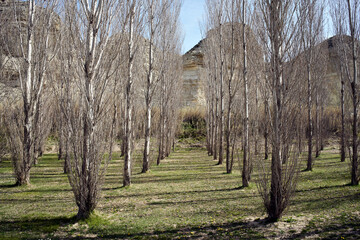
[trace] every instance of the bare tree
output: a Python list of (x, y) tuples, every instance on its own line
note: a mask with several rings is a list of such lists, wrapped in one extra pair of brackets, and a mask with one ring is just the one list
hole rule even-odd
[[(23, 117), (19, 117), (22, 121), (23, 132), (21, 133), (14, 129), (10, 134), (21, 134), (16, 137), (11, 137), (14, 139), (19, 137), (22, 141), (10, 141), (18, 146), (13, 146), (12, 149), (22, 149), (14, 151), (12, 154), (17, 185), (26, 185), (30, 184), (30, 170), (35, 161), (36, 155), (34, 149), (39, 142), (37, 140), (45, 136), (39, 136), (40, 132), (36, 129), (38, 117), (42, 117), (41, 100), (46, 79), (50, 64), (56, 53), (56, 38), (54, 34), (56, 31), (54, 24), (57, 20), (56, 9), (58, 2), (57, 0), (51, 0), (46, 2), (40, 1), (30, 0), (26, 2), (6, 1), (11, 10), (11, 16), (8, 20), (14, 23), (15, 28), (10, 29), (9, 34), (16, 34), (17, 38), (17, 42), (7, 42), (7, 54), (12, 59), (11, 62), (17, 69), (19, 78), (22, 99)], [(25, 16), (26, 22), (22, 22)]]
[[(177, 24), (177, 20), (181, 5), (177, 5), (175, 0), (148, 0), (146, 3), (146, 13), (147, 15), (145, 23), (148, 40), (148, 57), (146, 74), (145, 99), (146, 110), (145, 131), (145, 143), (143, 157), (143, 164), (142, 173), (146, 173), (149, 169), (150, 138), (151, 136), (151, 112), (153, 105), (154, 92), (159, 87), (158, 84), (164, 76), (164, 72), (167, 64), (164, 54), (169, 54), (169, 41), (164, 38), (164, 32), (174, 26), (166, 26), (169, 25)], [(166, 37), (173, 39), (171, 35), (178, 33), (174, 27), (174, 31), (166, 33)], [(156, 54), (154, 53), (162, 49), (162, 54)], [(175, 22), (170, 18), (175, 16)]]
[(243, 139), (244, 137), (243, 144), (244, 144), (243, 149), (243, 162), (242, 179), (242, 183), (244, 187), (249, 187), (250, 173), (249, 158), (250, 154), (249, 145), (249, 105), (248, 78), (247, 74), (248, 70), (247, 61), (248, 56), (247, 55), (247, 49), (246, 32), (245, 28), (246, 10), (246, 2), (247, 1), (243, 0), (241, 9), (242, 9), (242, 37), (243, 59), (243, 72), (244, 94), (244, 116)]
[(314, 133), (313, 124), (312, 108), (313, 106), (313, 86), (314, 84), (313, 75), (315, 75), (313, 66), (317, 63), (316, 57), (319, 56), (317, 51), (315, 50), (315, 46), (319, 44), (322, 39), (323, 21), (323, 8), (321, 1), (315, 0), (306, 0), (300, 2), (299, 13), (298, 19), (301, 19), (300, 28), (301, 34), (302, 46), (304, 53), (304, 57), (306, 68), (307, 90), (307, 101), (308, 123), (308, 155), (307, 166), (306, 171), (312, 171), (313, 161), (312, 153), (313, 145), (313, 131)]
[[(358, 131), (357, 127), (358, 115), (358, 106), (359, 102), (358, 95), (358, 55), (358, 40), (360, 36), (360, 29), (359, 25), (360, 15), (359, 13), (360, 9), (360, 3), (355, 0), (347, 0), (347, 1), (335, 3), (334, 8), (337, 14), (342, 14), (333, 18), (335, 29), (339, 35), (348, 33), (350, 37), (340, 36), (340, 44), (339, 51), (341, 62), (340, 72), (350, 85), (351, 91), (350, 95), (352, 102), (352, 120), (351, 165), (351, 185), (359, 185), (358, 154)], [(342, 83), (342, 92), (345, 86)], [(341, 101), (343, 104), (343, 96)], [(342, 103), (342, 105), (342, 111), (344, 108)]]
[(170, 155), (171, 147), (174, 142), (175, 134), (177, 123), (179, 104), (179, 98), (181, 93), (179, 85), (182, 71), (182, 61), (180, 57), (181, 35), (179, 27), (179, 15), (181, 6), (181, 2), (169, 1), (167, 9), (163, 14), (163, 20), (161, 24), (160, 33), (159, 49), (161, 49), (159, 56), (160, 67), (158, 72), (160, 85), (160, 100), (159, 104), (160, 112), (160, 118), (158, 132), (158, 153), (157, 164), (160, 164), (161, 160)]
[(347, 0), (348, 20), (349, 27), (351, 40), (351, 47), (352, 67), (353, 69), (351, 85), (352, 90), (353, 110), (353, 118), (352, 129), (353, 133), (352, 138), (352, 158), (351, 181), (351, 185), (359, 185), (358, 155), (358, 132), (357, 128), (358, 120), (358, 106), (359, 102), (358, 97), (358, 65), (357, 61), (358, 55), (358, 41), (360, 34), (360, 29), (359, 25), (360, 17), (360, 5), (359, 1), (353, 0)]
[(131, 146), (132, 136), (132, 114), (133, 106), (132, 99), (133, 75), (133, 68), (135, 51), (134, 46), (134, 28), (135, 8), (137, 4), (136, 0), (130, 2), (129, 9), (129, 21), (128, 25), (129, 29), (128, 50), (128, 60), (127, 77), (126, 90), (125, 97), (126, 95), (125, 120), (125, 157), (124, 161), (123, 182), (123, 186), (129, 186), (131, 182), (131, 160), (132, 150)]
[(236, 87), (235, 82), (237, 62), (235, 59), (237, 54), (236, 47), (236, 41), (235, 41), (238, 31), (238, 24), (237, 6), (235, 0), (225, 1), (225, 9), (226, 19), (229, 23), (229, 27), (225, 31), (226, 40), (225, 47), (231, 49), (225, 53), (226, 55), (225, 61), (228, 69), (225, 79), (227, 87), (227, 102), (226, 125), (225, 130), (226, 148), (225, 146), (226, 154), (226, 172), (231, 174), (232, 170), (233, 162), (231, 158), (231, 139), (232, 113), (233, 103), (236, 91)]
[(154, 66), (154, 50), (156, 38), (155, 34), (158, 32), (158, 28), (160, 24), (161, 18), (165, 12), (160, 9), (163, 6), (162, 1), (150, 0), (146, 1), (147, 18), (146, 23), (148, 34), (149, 47), (148, 54), (148, 68), (146, 72), (147, 77), (147, 81), (145, 95), (146, 110), (145, 131), (145, 141), (143, 157), (143, 162), (142, 173), (146, 173), (149, 169), (150, 140), (151, 134), (151, 114), (153, 94), (155, 85), (154, 80), (154, 76), (153, 72)]
[[(208, 109), (206, 118), (208, 124), (207, 139), (208, 145), (209, 143), (208, 150), (208, 155), (212, 155), (214, 160), (218, 159), (217, 158), (217, 140), (218, 118), (218, 94), (217, 87), (218, 89), (217, 82), (217, 75), (218, 69), (216, 68), (218, 64), (217, 63), (218, 59), (216, 53), (212, 50), (216, 46), (214, 38), (210, 36), (207, 36), (206, 40), (203, 40), (204, 48), (205, 70), (205, 74), (206, 84), (208, 87), (208, 91), (205, 91), (207, 100)], [(210, 26), (205, 27), (210, 29)]]
[(224, 35), (224, 29), (225, 13), (224, 15), (225, 0), (206, 0), (207, 21), (206, 30), (207, 34), (206, 47), (211, 54), (208, 56), (213, 58), (208, 62), (213, 65), (213, 74), (211, 74), (214, 84), (214, 103), (215, 111), (213, 111), (214, 131), (212, 135), (213, 139), (213, 156), (215, 161), (219, 155), (218, 164), (220, 166), (223, 162), (224, 119), (224, 104), (225, 106), (224, 95), (225, 60)]
[(328, 98), (329, 84), (327, 84), (327, 80), (326, 76), (327, 70), (329, 63), (328, 44), (323, 43), (315, 47), (316, 57), (316, 62), (313, 67), (314, 67), (313, 74), (314, 83), (315, 107), (315, 126), (314, 130), (315, 136), (315, 156), (316, 158), (320, 156), (320, 152), (323, 148), (324, 128), (322, 123), (323, 121), (323, 114), (324, 106)]
[[(251, 67), (251, 72), (247, 63), (249, 59), (248, 48), (248, 43), (255, 39), (249, 26), (249, 19), (246, 9), (251, 9), (246, 2), (229, 0), (230, 1), (218, 1), (208, 2), (207, 11), (208, 16), (219, 16), (215, 18), (211, 17), (206, 18), (206, 27), (207, 33), (205, 45), (205, 58), (209, 90), (207, 95), (208, 109), (207, 119), (208, 123), (208, 145), (209, 154), (217, 158), (217, 149), (219, 149), (219, 155), (222, 144), (217, 138), (221, 138), (221, 128), (224, 128), (226, 147), (226, 172), (231, 174), (233, 163), (233, 155), (236, 139), (239, 134), (235, 131), (235, 127), (232, 121), (243, 115), (243, 148), (245, 147), (243, 158), (243, 166), (244, 186), (247, 186), (250, 178), (251, 166), (249, 161), (250, 149), (249, 139), (250, 131), (250, 96), (253, 91), (256, 96), (256, 90), (250, 91), (249, 82), (250, 79), (255, 79), (256, 71), (252, 71), (256, 67)], [(253, 58), (253, 62), (259, 60), (257, 56), (251, 53)], [(242, 85), (243, 94), (239, 98), (239, 90)], [(244, 106), (239, 109), (232, 106), (239, 105), (240, 103)], [(258, 48), (257, 44), (254, 42), (250, 48)], [(225, 116), (226, 121), (222, 123), (221, 116)], [(222, 105), (226, 106), (226, 111), (222, 110)], [(219, 156), (219, 163), (222, 162)], [(253, 132), (256, 132), (255, 126)]]
[(108, 163), (111, 158), (114, 128), (113, 119), (107, 115), (113, 116), (114, 109), (112, 102), (114, 97), (110, 87), (113, 85), (112, 76), (115, 62), (107, 49), (110, 47), (109, 40), (115, 28), (117, 13), (121, 5), (116, 1), (96, 0), (98, 1), (73, 0), (66, 3), (63, 19), (65, 23), (62, 30), (63, 44), (60, 55), (64, 72), (61, 83), (57, 91), (64, 101), (60, 103), (62, 112), (64, 117), (65, 137), (70, 149), (68, 155), (69, 172), (68, 178), (73, 191), (78, 209), (77, 219), (88, 218), (95, 208), (98, 202), (106, 168)]
[(132, 120), (133, 105), (133, 101), (132, 97), (133, 93), (133, 85), (134, 79), (133, 74), (134, 60), (136, 51), (135, 38), (135, 20), (138, 7), (139, 8), (138, 4), (140, 4), (135, 0), (131, 0), (133, 1), (128, 2), (129, 13), (128, 22), (128, 31), (129, 33), (127, 47), (128, 54), (127, 79), (125, 97), (126, 104), (125, 107), (125, 153), (124, 160), (123, 183), (123, 187), (131, 185), (131, 178), (132, 144), (133, 118)]
[[(338, 54), (338, 61), (334, 63), (337, 67), (337, 71), (340, 76), (340, 85), (341, 83), (340, 92), (340, 99), (341, 117), (341, 121), (340, 144), (340, 150), (341, 162), (345, 162), (346, 155), (345, 150), (346, 149), (345, 144), (345, 87), (345, 80), (343, 64), (341, 64), (341, 55), (342, 57), (341, 50), (342, 46), (341, 45), (341, 41), (334, 39), (333, 45), (335, 47)], [(339, 2), (336, 3), (332, 2), (332, 10), (331, 14), (335, 32), (340, 38), (345, 32), (344, 26), (345, 27), (343, 15), (343, 10), (341, 7), (341, 3)]]
[(45, 145), (54, 123), (54, 116), (55, 102), (53, 101), (53, 97), (52, 91), (48, 90), (47, 92), (44, 92), (39, 100), (39, 104), (38, 108), (43, 110), (39, 111), (35, 114), (35, 122), (37, 123), (34, 128), (34, 150), (33, 148), (34, 154), (34, 165), (38, 164), (38, 158), (42, 156), (44, 152)]
[(220, 113), (219, 120), (219, 159), (218, 163), (220, 166), (223, 162), (223, 142), (224, 136), (223, 138), (224, 130), (224, 56), (223, 35), (223, 8), (224, 4), (223, 0), (220, 0), (219, 6), (219, 10), (217, 15), (218, 21), (219, 27), (218, 25), (219, 31), (219, 41), (220, 45), (219, 45), (220, 67), (219, 77), (220, 83), (220, 90), (219, 88), (220, 94), (220, 108), (219, 115)]
[[(266, 47), (267, 53), (270, 57), (271, 70), (267, 87), (271, 91), (272, 101), (270, 116), (271, 118), (271, 139), (272, 147), (271, 176), (269, 181), (266, 174), (263, 174), (258, 186), (268, 213), (268, 217), (270, 221), (276, 221), (279, 219), (289, 203), (290, 198), (295, 189), (296, 184), (297, 158), (296, 154), (291, 154), (293, 138), (293, 124), (296, 117), (297, 106), (288, 101), (290, 92), (293, 87), (288, 74), (284, 80), (285, 70), (285, 61), (293, 56), (295, 48), (294, 42), (296, 31), (296, 19), (294, 13), (297, 8), (297, 2), (290, 0), (283, 1), (277, 0), (263, 0), (258, 1), (259, 11), (263, 25), (258, 26), (265, 30), (266, 35), (263, 39), (263, 43)], [(284, 169), (281, 163), (285, 163), (287, 167)], [(293, 72), (289, 70), (285, 72)], [(270, 187), (268, 184), (270, 180)], [(289, 156), (294, 155), (294, 157)]]

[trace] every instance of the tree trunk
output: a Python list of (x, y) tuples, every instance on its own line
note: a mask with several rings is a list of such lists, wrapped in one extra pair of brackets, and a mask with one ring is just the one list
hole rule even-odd
[(265, 104), (263, 105), (265, 105), (264, 109), (265, 113), (265, 117), (264, 122), (265, 120), (264, 126), (265, 124), (264, 129), (264, 133), (265, 143), (264, 141), (265, 154), (264, 159), (268, 159), (269, 155), (268, 142), (268, 134), (269, 136), (268, 129), (267, 116), (269, 116), (268, 113), (269, 115), (268, 107), (269, 109), (268, 101), (269, 100), (265, 99)]
[(234, 1), (232, 1), (231, 10), (232, 17), (231, 28), (231, 59), (230, 74), (228, 82), (228, 107), (227, 112), (226, 131), (225, 135), (226, 139), (226, 170), (228, 174), (232, 173), (232, 161), (230, 158), (230, 148), (231, 122), (232, 102), (233, 98), (232, 91), (232, 85), (234, 74), (234, 18), (234, 13), (233, 12), (235, 7), (234, 6)]
[(210, 128), (211, 128), (210, 125), (210, 103), (209, 99), (207, 99), (206, 106), (206, 147), (208, 154), (208, 156), (212, 155), (210, 154), (211, 150), (209, 149), (211, 149), (210, 144), (210, 137), (211, 139)]
[(131, 142), (132, 138), (131, 135), (132, 115), (132, 110), (131, 105), (130, 94), (131, 84), (128, 84), (127, 91), (129, 94), (127, 97), (127, 104), (126, 119), (127, 123), (126, 126), (126, 130), (125, 137), (126, 135), (125, 150), (124, 162), (123, 181), (123, 186), (125, 187), (130, 185), (131, 183)]
[(87, 201), (86, 200), (84, 204), (79, 206), (78, 212), (76, 218), (78, 220), (83, 220), (88, 219), (95, 209), (95, 206), (90, 203), (92, 202)]
[(249, 185), (250, 176), (249, 155), (249, 109), (248, 90), (247, 67), (247, 48), (245, 28), (245, 16), (246, 12), (245, 7), (245, 0), (243, 0), (242, 3), (242, 18), (243, 24), (242, 28), (243, 54), (243, 70), (244, 92), (244, 128), (243, 132), (244, 144), (243, 158), (242, 181), (243, 187), (248, 187)]
[(229, 101), (227, 117), (226, 128), (226, 135), (225, 133), (226, 141), (226, 170), (229, 175), (232, 171), (230, 160), (230, 135), (231, 117), (231, 96), (229, 100)]
[(20, 169), (21, 169), (22, 173), (20, 174), (21, 178), (22, 179), (17, 179), (17, 183), (21, 185), (25, 185), (30, 184), (30, 178), (28, 173), (30, 170), (33, 160), (33, 122), (32, 118), (33, 118), (30, 108), (29, 104), (26, 103), (28, 102), (24, 102), (24, 109), (25, 117), (24, 128), (23, 149), (23, 157), (21, 165), (22, 165)]
[[(65, 139), (65, 149), (64, 166), (64, 174), (66, 174), (70, 173), (70, 166), (71, 168), (70, 159), (70, 149), (69, 140), (72, 134), (70, 129), (68, 129), (67, 133), (67, 137)], [(69, 108), (70, 106), (70, 104), (68, 104), (67, 107)], [(72, 123), (68, 123), (69, 126)], [(68, 112), (70, 112), (70, 111), (68, 108)]]
[[(168, 119), (166, 113), (164, 114), (163, 123), (163, 134), (162, 139), (163, 137), (162, 142), (162, 154), (160, 159), (162, 160), (165, 159), (166, 155), (167, 155), (167, 151), (166, 150), (168, 146), (167, 139), (168, 124), (166, 123), (168, 122), (167, 119)], [(165, 111), (164, 112), (167, 110), (165, 109), (164, 109)]]
[(64, 174), (66, 174), (70, 173), (70, 168), (69, 170), (70, 166), (69, 161), (70, 161), (68, 153), (66, 153), (65, 156), (64, 161), (64, 165), (63, 170)]
[(259, 110), (258, 112), (259, 106), (259, 94), (258, 92), (259, 80), (257, 76), (256, 81), (256, 88), (255, 105), (255, 118), (254, 137), (255, 144), (254, 149), (254, 154), (257, 156), (259, 153), (258, 147), (259, 141)]
[(212, 101), (212, 97), (210, 96), (211, 90), (211, 83), (210, 85), (211, 78), (211, 74), (209, 74), (209, 80), (208, 86), (209, 86), (208, 90), (209, 96), (208, 94), (207, 105), (207, 123), (206, 121), (207, 127), (207, 132), (206, 136), (207, 142), (207, 146), (208, 156), (212, 156), (212, 120), (213, 122), (212, 115), (212, 109), (211, 105)]
[(170, 129), (167, 129), (166, 140), (166, 150), (165, 157), (169, 157), (171, 153), (171, 134)]
[(123, 173), (123, 187), (130, 186), (131, 182), (131, 165), (132, 157), (131, 159), (132, 149), (132, 107), (133, 109), (132, 102), (132, 98), (133, 72), (134, 50), (134, 25), (133, 27), (134, 19), (134, 8), (135, 6), (133, 2), (130, 10), (129, 29), (128, 55), (129, 56), (128, 69), (128, 80), (126, 88), (126, 108), (125, 139), (126, 137), (125, 144), (124, 170)]
[[(215, 139), (215, 128), (216, 124), (215, 111), (215, 84), (213, 84), (214, 79), (212, 78), (215, 76), (210, 75), (210, 79), (209, 80), (210, 84), (209, 85), (211, 86), (209, 90), (211, 101), (211, 111), (210, 109), (211, 117), (211, 129), (210, 127), (211, 134), (210, 143), (211, 153), (210, 151), (211, 156), (214, 156), (215, 152), (215, 145), (214, 147), (215, 142), (214, 137)], [(215, 158), (214, 159), (215, 161)]]
[(358, 75), (357, 56), (357, 40), (355, 37), (356, 32), (355, 25), (355, 21), (357, 21), (357, 12), (356, 14), (357, 9), (353, 9), (354, 13), (354, 18), (352, 14), (352, 9), (351, 5), (350, 0), (347, 0), (349, 19), (349, 24), (351, 35), (351, 43), (353, 71), (353, 80), (351, 84), (352, 91), (353, 109), (353, 118), (352, 129), (353, 127), (352, 146), (353, 150), (351, 176), (351, 185), (359, 185), (358, 157), (358, 135), (357, 126), (358, 122), (357, 118), (358, 112), (358, 89), (357, 91), (358, 86), (357, 79)]
[(63, 124), (61, 119), (58, 123), (58, 136), (59, 134), (58, 139), (59, 137), (58, 142), (58, 160), (64, 159), (63, 158), (63, 143), (64, 145), (63, 140), (64, 142), (63, 135), (63, 126), (62, 126)]
[[(356, 86), (356, 77), (354, 77), (354, 82), (352, 83), (353, 103), (353, 121), (352, 125), (353, 129), (353, 134), (352, 138), (353, 142), (352, 143), (353, 152), (351, 167), (352, 165), (351, 174), (351, 185), (359, 185), (359, 181), (358, 162), (358, 150), (357, 152), (358, 147), (357, 122), (357, 98), (356, 93), (357, 95)], [(354, 71), (356, 74), (355, 70)]]
[[(307, 166), (306, 171), (312, 171), (312, 157), (313, 137), (313, 133), (312, 114), (312, 98), (311, 93), (312, 89), (311, 78), (311, 73), (310, 66), (311, 62), (309, 60), (307, 67), (307, 74), (308, 94), (307, 98), (308, 110), (308, 132), (309, 130), (308, 137), (308, 153)], [(311, 49), (310, 51), (310, 56), (311, 54)]]
[[(341, 127), (340, 148), (341, 162), (345, 162), (345, 123), (345, 93), (344, 95), (345, 89), (345, 82), (343, 78), (343, 76), (341, 76), (341, 114)], [(341, 75), (342, 75), (342, 69), (341, 71)]]
[(160, 165), (160, 162), (162, 158), (163, 154), (163, 136), (164, 132), (163, 128), (164, 124), (163, 123), (164, 114), (163, 112), (160, 116), (160, 125), (159, 129), (160, 127), (159, 140), (159, 145), (157, 161), (157, 165)]
[(316, 147), (315, 152), (315, 156), (317, 159), (320, 155), (320, 143), (319, 145), (320, 137), (319, 138), (320, 131), (319, 133), (320, 125), (319, 108), (319, 95), (317, 91), (316, 96), (315, 107), (316, 111), (315, 115), (316, 127), (315, 134), (316, 132), (316, 142), (315, 147)]
[(270, 207), (268, 207), (269, 221), (277, 221), (281, 216), (283, 210), (282, 207), (283, 196), (282, 181), (281, 154), (282, 142), (281, 138), (283, 129), (281, 129), (282, 114), (282, 85), (283, 85), (281, 72), (282, 68), (281, 56), (280, 35), (279, 27), (277, 23), (280, 17), (281, 1), (275, 0), (271, 2), (270, 19), (271, 31), (270, 29), (271, 37), (271, 46), (272, 50), (271, 61), (273, 72), (273, 77), (274, 85), (272, 93), (273, 97), (273, 115), (272, 119), (273, 131), (272, 152), (271, 173)]
[(272, 174), (271, 175), (271, 181), (270, 202), (270, 206), (268, 211), (269, 217), (269, 221), (274, 222), (275, 222), (281, 217), (282, 211), (282, 198), (283, 200), (282, 191), (282, 183), (281, 185), (282, 177), (281, 160), (279, 154), (280, 150), (277, 146), (273, 146), (272, 160), (271, 167)]
[(223, 52), (224, 54), (223, 43), (223, 31), (221, 16), (220, 18), (219, 35), (219, 39), (220, 47), (219, 45), (220, 55), (220, 106), (219, 127), (219, 158), (218, 165), (221, 165), (223, 162), (223, 142), (224, 136), (223, 138), (224, 132), (224, 91), (223, 87), (224, 83), (224, 59)]
[(150, 32), (148, 56), (148, 65), (146, 94), (145, 98), (146, 104), (146, 109), (145, 136), (145, 140), (143, 156), (143, 164), (142, 173), (146, 173), (149, 169), (149, 162), (150, 146), (151, 124), (151, 103), (152, 101), (151, 90), (153, 82), (153, 46), (154, 34), (153, 23), (154, 19), (153, 8), (154, 7), (153, 2), (151, 2), (148, 11), (149, 9), (149, 25), (150, 23), (149, 30)]
[[(324, 150), (324, 135), (322, 127), (321, 126), (319, 130), (320, 132), (320, 151)], [(325, 106), (321, 105), (320, 117), (321, 121), (323, 120), (324, 108), (324, 107)]]
[(33, 116), (35, 104), (32, 97), (33, 81), (33, 46), (34, 38), (33, 29), (35, 14), (35, 5), (33, 0), (28, 1), (28, 23), (27, 46), (27, 61), (26, 78), (25, 85), (23, 91), (23, 108), (25, 117), (23, 130), (24, 134), (23, 141), (23, 158), (21, 164), (20, 162), (21, 168), (20, 166), (21, 173), (16, 175), (19, 177), (15, 180), (17, 185), (26, 185), (30, 184), (30, 169), (32, 164), (33, 158), (33, 153), (32, 155), (33, 147)]
[(235, 143), (235, 137), (232, 143), (231, 150), (231, 155), (230, 168), (230, 172), (232, 172), (234, 161), (234, 157)]
[(149, 163), (150, 145), (150, 139), (151, 121), (151, 107), (149, 106), (147, 106), (146, 118), (145, 137), (145, 141), (143, 157), (143, 162), (142, 173), (146, 173), (149, 169)]
[(214, 133), (213, 146), (214, 152), (213, 159), (216, 160), (217, 160), (218, 150), (218, 138), (219, 122), (218, 105), (218, 98), (216, 95), (215, 112), (215, 122)]
[(17, 175), (16, 182), (16, 184), (14, 185), (18, 186), (29, 185), (30, 183), (30, 168), (29, 170), (25, 170), (21, 171), (21, 173)]

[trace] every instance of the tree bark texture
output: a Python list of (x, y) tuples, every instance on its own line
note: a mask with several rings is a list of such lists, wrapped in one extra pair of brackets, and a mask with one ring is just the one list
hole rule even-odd
[(132, 3), (130, 10), (129, 27), (128, 55), (129, 57), (127, 78), (126, 95), (126, 113), (125, 136), (125, 154), (124, 159), (123, 182), (123, 187), (130, 186), (131, 182), (131, 173), (132, 151), (132, 108), (133, 110), (132, 101), (132, 93), (133, 81), (134, 47), (134, 25), (133, 27), (134, 21), (134, 11), (135, 3)]
[(244, 128), (243, 132), (244, 144), (243, 158), (242, 181), (243, 187), (247, 187), (249, 186), (250, 176), (250, 170), (249, 157), (250, 153), (249, 142), (249, 108), (248, 89), (247, 66), (247, 49), (245, 23), (245, 16), (246, 12), (245, 7), (246, 7), (245, 2), (245, 0), (243, 0), (242, 3), (242, 26), (242, 36), (243, 58), (243, 70), (244, 92)]

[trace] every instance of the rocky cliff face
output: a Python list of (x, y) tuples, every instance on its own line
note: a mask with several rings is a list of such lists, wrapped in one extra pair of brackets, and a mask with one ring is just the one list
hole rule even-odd
[(204, 54), (203, 52), (204, 48), (204, 41), (202, 40), (189, 51), (183, 55), (183, 106), (192, 107), (196, 107), (205, 106), (206, 102), (205, 99), (205, 95), (203, 89), (203, 81), (201, 76), (201, 72), (204, 67), (204, 60), (203, 62)]
[[(341, 75), (340, 69), (340, 65), (341, 61), (344, 61), (340, 55), (339, 57), (339, 52), (344, 51), (348, 51), (347, 55), (350, 69), (352, 69), (351, 54), (351, 50), (350, 43), (351, 45), (351, 40), (349, 36), (342, 36), (336, 35), (324, 41), (320, 45), (320, 47), (325, 48), (328, 56), (327, 68), (326, 75), (327, 87), (329, 95), (327, 104), (333, 106), (339, 106), (340, 102)], [(345, 81), (345, 84), (348, 85), (348, 81)], [(360, 77), (360, 71), (359, 73), (358, 77)], [(358, 64), (360, 68), (360, 63), (358, 63)]]

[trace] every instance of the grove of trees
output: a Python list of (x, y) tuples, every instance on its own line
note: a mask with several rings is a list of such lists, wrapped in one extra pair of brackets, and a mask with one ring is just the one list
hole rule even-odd
[[(257, 184), (270, 220), (275, 221), (279, 219), (289, 203), (291, 197), (295, 190), (301, 157), (305, 155), (304, 148), (307, 141), (307, 164), (306, 171), (311, 171), (314, 166), (314, 148), (315, 157), (319, 157), (327, 133), (332, 131), (327, 124), (329, 118), (336, 117), (337, 110), (326, 116), (324, 112), (335, 107), (330, 102), (329, 95), (335, 95), (331, 91), (341, 92), (341, 101), (342, 124), (340, 137), (342, 161), (345, 159), (345, 149), (348, 148), (351, 161), (352, 185), (358, 185), (359, 177), (357, 150), (358, 146), (357, 116), (358, 96), (357, 88), (358, 66), (357, 58), (359, 40), (359, 3), (355, 1), (330, 1), (335, 12), (333, 22), (338, 35), (325, 42), (325, 7), (328, 1), (320, 0), (287, 1), (273, 0), (207, 0), (206, 5), (206, 15), (204, 27), (205, 37), (205, 88), (209, 89), (207, 93), (207, 148), (209, 155), (213, 155), (215, 159), (219, 158), (218, 164), (222, 164), (223, 139), (226, 138), (226, 172), (231, 174), (235, 153), (242, 152), (242, 186), (248, 188), (253, 167), (257, 167), (263, 171)], [(333, 65), (342, 80), (341, 88), (327, 77)], [(349, 101), (344, 107), (346, 94), (351, 99), (353, 110), (346, 115), (344, 108), (350, 109)], [(345, 128), (345, 119), (352, 119), (352, 136)], [(266, 160), (270, 151), (271, 163), (267, 165), (261, 152), (265, 152)], [(259, 141), (259, 136), (264, 136), (264, 141)], [(348, 86), (343, 85), (347, 80)]]
[[(78, 207), (77, 219), (87, 219), (98, 205), (107, 168), (118, 146), (124, 161), (123, 174), (119, 173), (119, 185), (130, 186), (133, 168), (136, 145), (142, 143), (142, 173), (147, 173), (155, 162), (158, 166), (163, 159), (169, 156), (181, 123), (182, 60), (181, 56), (182, 34), (179, 19), (181, 1), (177, 0), (49, 0), (45, 1), (35, 0), (22, 1), (6, 0), (0, 4), (0, 75), (3, 82), (16, 78), (20, 92), (15, 98), (1, 99), (1, 138), (6, 138), (6, 144), (1, 139), (1, 149), (6, 149), (13, 163), (16, 186), (29, 185), (31, 181), (31, 169), (42, 155), (47, 138), (51, 135), (57, 140), (59, 160), (64, 161), (64, 171), (67, 175)], [(221, 165), (225, 162), (225, 172), (231, 174), (236, 160), (241, 164), (242, 188), (250, 187), (254, 167), (261, 171), (257, 185), (270, 221), (277, 221), (288, 206), (295, 190), (300, 168), (300, 159), (306, 156), (306, 171), (312, 171), (330, 133), (334, 133), (330, 121), (340, 113), (341, 121), (334, 135), (340, 144), (341, 162), (348, 156), (351, 161), (351, 185), (359, 185), (358, 135), (359, 75), (360, 2), (356, 0), (337, 1), (327, 0), (206, 0), (204, 24), (204, 56), (203, 83), (206, 94), (206, 146), (208, 154)], [(336, 36), (326, 41), (325, 19), (326, 5), (332, 6), (332, 23)], [(338, 82), (327, 80), (330, 66), (336, 70)]]
[[(64, 158), (64, 170), (67, 174), (79, 209), (77, 217), (81, 219), (89, 217), (97, 205), (107, 166), (112, 157), (113, 148), (119, 139), (123, 147), (124, 157), (123, 186), (131, 185), (131, 179), (134, 143), (142, 133), (142, 129), (145, 124), (144, 173), (150, 169), (150, 136), (159, 136), (159, 160), (169, 154), (169, 144), (175, 136), (176, 111), (179, 106), (176, 92), (179, 87), (181, 70), (179, 14), (180, 5), (178, 1), (164, 0), (134, 1), (85, 1), (39, 1), (31, 0), (26, 2), (6, 1), (3, 5), (5, 10), (1, 14), (10, 24), (1, 29), (3, 54), (9, 57), (15, 66), (19, 77), (22, 101), (6, 106), (5, 118), (8, 124), (8, 137), (11, 155), (13, 161), (17, 185), (30, 185), (30, 171), (52, 128), (59, 141), (59, 159)], [(152, 109), (157, 109), (160, 118), (165, 124), (151, 124)], [(9, 36), (20, 39), (17, 43), (12, 42)], [(141, 92), (144, 88), (145, 97)], [(146, 123), (139, 120), (146, 119)]]

